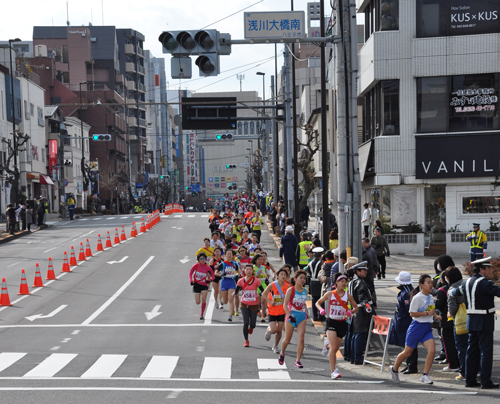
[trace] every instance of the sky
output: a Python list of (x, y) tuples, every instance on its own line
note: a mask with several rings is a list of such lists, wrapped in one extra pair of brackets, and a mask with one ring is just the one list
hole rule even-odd
[[(172, 79), (170, 75), (170, 54), (163, 54), (158, 37), (161, 32), (169, 30), (194, 30), (202, 28), (216, 29), (223, 33), (230, 33), (233, 39), (244, 39), (243, 10), (252, 12), (265, 11), (290, 11), (291, 0), (143, 0), (25, 0), (21, 3), (11, 2), (2, 5), (2, 14), (0, 26), (0, 40), (19, 38), (23, 40), (32, 40), (33, 26), (66, 26), (68, 8), (70, 26), (95, 25), (112, 25), (118, 28), (132, 28), (145, 35), (144, 49), (150, 50), (155, 57), (165, 57), (168, 86), (170, 90), (181, 88), (197, 92), (209, 92), (240, 91), (240, 82), (236, 76), (243, 75), (242, 87), (243, 91), (258, 91), (261, 97), (263, 87), (262, 76), (257, 76), (255, 72), (265, 72), (266, 98), (270, 96), (270, 76), (274, 74), (274, 45), (233, 45), (231, 55), (221, 57), (221, 74), (215, 77), (198, 77), (198, 69), (193, 60), (193, 75), (191, 80)], [(295, 10), (306, 10), (307, 0), (293, 0)], [(283, 63), (282, 45), (278, 45), (278, 72)], [(325, 0), (325, 13), (329, 15), (331, 11), (330, 1)]]

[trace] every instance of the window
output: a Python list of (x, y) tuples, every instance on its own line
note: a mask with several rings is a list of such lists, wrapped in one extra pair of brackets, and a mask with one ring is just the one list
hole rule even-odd
[(28, 108), (28, 104), (26, 100), (24, 102), (24, 109), (25, 115), (25, 119), (28, 120), (30, 119), (30, 113)]
[[(30, 103), (30, 112), (31, 116), (34, 116), (34, 104), (32, 103)], [(57, 102), (60, 103), (60, 102), (61, 101)]]
[(238, 125), (238, 135), (242, 135), (242, 123), (240, 120), (237, 125)]
[(255, 134), (255, 124), (252, 120), (250, 123), (250, 133), (251, 135)]
[(244, 135), (248, 135), (249, 133), (249, 126), (248, 121), (245, 121), (244, 124)]
[(500, 195), (495, 196), (480, 196), (462, 197), (462, 214), (481, 214), (500, 213)]
[(370, 92), (365, 95), (363, 102), (363, 142), (378, 136), (400, 135), (399, 96), (399, 80), (386, 80), (378, 83)]
[(364, 11), (365, 17), (365, 41), (375, 32), (382, 31), (399, 30), (399, 0), (372, 0), (367, 6)]
[(500, 83), (500, 74), (490, 73), (492, 74), (467, 75), (444, 77), (430, 77), (417, 79), (417, 129), (418, 133), (441, 132), (462, 132), (500, 129), (498, 108), (499, 104), (498, 100)]
[(417, 0), (417, 37), (453, 36), (460, 35), (470, 35), (500, 32), (500, 0), (490, 0), (486, 1), (476, 0)]
[(43, 109), (39, 107), (37, 107), (37, 111), (38, 123), (39, 126), (44, 127), (45, 125), (43, 111)]

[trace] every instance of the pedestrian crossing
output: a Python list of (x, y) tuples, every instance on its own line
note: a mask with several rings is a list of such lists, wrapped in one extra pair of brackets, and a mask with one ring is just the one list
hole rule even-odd
[(141, 355), (105, 354), (100, 355), (64, 353), (41, 354), (17, 352), (1, 352), (0, 357), (0, 378), (41, 379), (56, 378), (103, 379), (123, 378), (144, 379), (176, 379), (223, 380), (238, 379), (285, 380), (300, 379), (300, 372), (293, 369), (288, 369), (286, 364), (278, 365), (278, 355), (274, 358), (256, 358), (206, 357), (201, 358), (160, 355), (147, 356)]

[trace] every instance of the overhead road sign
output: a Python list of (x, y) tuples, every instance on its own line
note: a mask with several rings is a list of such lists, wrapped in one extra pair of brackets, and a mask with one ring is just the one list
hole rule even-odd
[(302, 11), (283, 11), (281, 12), (254, 12), (244, 13), (244, 39), (260, 39), (305, 38), (305, 13)]
[(237, 97), (182, 97), (182, 129), (223, 129), (228, 130), (236, 128), (236, 119), (237, 111), (234, 107), (236, 106)]

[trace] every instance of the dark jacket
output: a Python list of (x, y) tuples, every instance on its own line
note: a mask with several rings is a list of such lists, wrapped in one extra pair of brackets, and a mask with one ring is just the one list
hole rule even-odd
[(438, 288), (435, 300), (435, 306), (442, 318), (440, 324), (441, 328), (445, 328), (452, 329), (453, 327), (453, 321), (447, 321), (448, 303), (448, 293), (449, 285), (446, 283), (442, 283), (440, 287)]
[(448, 290), (448, 311), (452, 317), (455, 317), (459, 307), (461, 303), (464, 303), (464, 296), (459, 295), (454, 293), (454, 289), (455, 290), (460, 287), (463, 281), (462, 279), (452, 284)]
[(375, 313), (372, 311), (371, 313), (367, 313), (365, 305), (366, 303), (371, 302), (371, 294), (365, 281), (356, 275), (355, 274), (353, 280), (349, 283), (348, 290), (349, 294), (351, 294), (358, 305), (359, 311), (352, 316), (351, 328), (353, 333), (360, 332), (367, 332), (371, 321), (371, 316)]
[(380, 235), (379, 236), (375, 236), (371, 238), (370, 244), (373, 248), (375, 251), (377, 256), (390, 255), (388, 244), (384, 236)]
[(367, 276), (365, 280), (370, 283), (373, 283), (374, 280), (378, 271), (378, 262), (376, 254), (374, 250), (370, 245), (367, 249), (363, 249), (362, 252), (362, 261), (367, 261), (367, 266), (368, 270), (367, 272)]
[(319, 275), (321, 271), (322, 267), (322, 259), (314, 258), (307, 266), (305, 269), (310, 277), (310, 292), (311, 296), (317, 297), (321, 296), (321, 283), (319, 279)]
[(412, 319), (409, 313), (410, 301), (410, 294), (413, 289), (413, 285), (401, 285), (397, 288), (401, 291), (398, 293), (396, 307), (393, 321), (389, 333), (389, 344), (404, 347), (405, 345), (406, 333), (408, 328), (412, 321)]
[(7, 218), (12, 220), (13, 218), (15, 221), (16, 215), (16, 209), (14, 207), (10, 207), (6, 209), (6, 214)]
[(332, 268), (335, 263), (335, 261), (330, 261), (332, 262), (325, 262), (323, 265), (321, 270), (319, 274), (319, 278), (322, 283), (321, 294), (323, 296), (326, 292), (331, 290), (331, 272)]
[(281, 246), (279, 250), (279, 254), (282, 259), (283, 257), (286, 263), (292, 265), (293, 267), (297, 266), (297, 263), (295, 255), (296, 250), (298, 243), (296, 236), (292, 233), (286, 233), (281, 239)]

